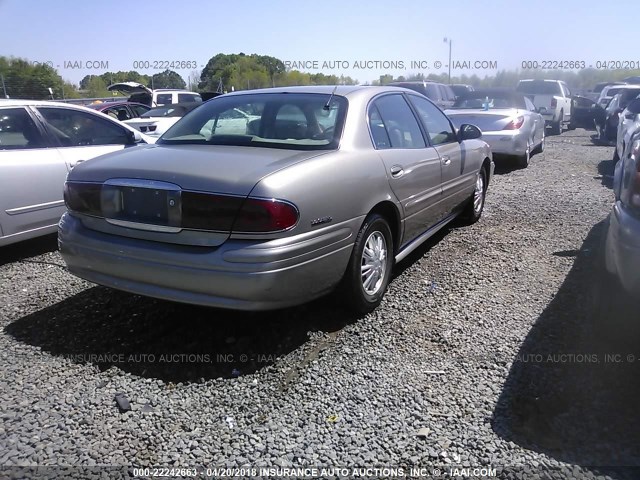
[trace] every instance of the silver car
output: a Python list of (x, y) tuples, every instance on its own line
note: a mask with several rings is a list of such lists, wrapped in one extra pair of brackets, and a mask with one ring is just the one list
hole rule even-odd
[(615, 203), (609, 217), (609, 226), (606, 238), (604, 252), (605, 263), (607, 271), (615, 277), (624, 290), (636, 298), (640, 293), (640, 132), (636, 132), (629, 143), (616, 167), (614, 178)]
[(544, 150), (545, 134), (545, 120), (530, 100), (522, 94), (506, 89), (481, 89), (470, 92), (463, 93), (456, 101), (453, 108), (444, 111), (458, 128), (463, 124), (473, 124), (479, 127), (483, 132), (482, 139), (489, 144), (494, 155), (503, 155), (515, 157), (519, 166), (524, 168), (528, 166), (531, 156)]
[[(129, 292), (182, 302), (234, 309), (265, 310), (300, 304), (328, 293), (337, 287), (354, 311), (365, 314), (380, 304), (395, 262), (404, 258), (428, 238), (459, 215), (469, 224), (478, 220), (483, 210), (486, 191), (494, 169), (491, 154), (477, 127), (468, 125), (455, 129), (444, 113), (425, 97), (409, 90), (393, 87), (319, 86), (279, 88), (239, 92), (217, 97), (186, 115), (166, 132), (155, 145), (108, 155), (74, 168), (65, 185), (65, 199), (69, 210), (59, 223), (59, 247), (71, 273), (90, 281)], [(254, 119), (238, 123), (235, 131), (227, 121), (221, 133), (216, 130), (217, 120), (239, 109)]]
[(110, 152), (126, 149), (137, 144), (154, 141), (110, 117), (89, 108), (57, 102), (20, 100), (0, 100), (0, 246), (55, 232), (61, 216), (64, 212), (63, 187), (67, 174), (76, 164)]

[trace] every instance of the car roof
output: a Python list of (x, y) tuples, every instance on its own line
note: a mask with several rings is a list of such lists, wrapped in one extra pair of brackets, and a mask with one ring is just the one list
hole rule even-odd
[(446, 85), (442, 83), (434, 81), (424, 80), (426, 81), (403, 81), (391, 82), (387, 85), (395, 86), (404, 84), (421, 85), (425, 84), (429, 84)]
[(419, 93), (409, 89), (391, 85), (387, 86), (357, 85), (317, 85), (313, 86), (298, 86), (280, 87), (239, 91), (231, 92), (209, 100), (211, 102), (231, 96), (250, 94), (270, 94), (293, 93), (306, 94), (304, 93), (331, 95), (333, 92), (335, 95), (355, 99), (361, 97), (372, 97), (378, 94), (386, 92), (405, 92), (419, 95)]
[(63, 101), (39, 100), (13, 99), (0, 99), (0, 106), (51, 106), (60, 107), (60, 106), (78, 109), (82, 110), (86, 110), (88, 108), (85, 106), (68, 103)]
[(107, 102), (91, 104), (85, 105), (86, 107), (94, 109), (109, 108), (115, 106), (129, 105), (136, 106), (141, 106), (149, 108), (148, 106), (141, 103), (136, 102), (120, 101), (115, 102)]

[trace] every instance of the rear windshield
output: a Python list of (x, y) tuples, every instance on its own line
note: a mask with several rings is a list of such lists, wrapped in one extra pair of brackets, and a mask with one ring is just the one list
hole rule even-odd
[(526, 107), (523, 97), (501, 94), (497, 94), (477, 92), (469, 92), (458, 98), (452, 108), (469, 109), (484, 109), (486, 103), (489, 109), (497, 109), (514, 108), (525, 109)]
[(294, 93), (250, 93), (217, 97), (203, 104), (193, 112), (183, 118), (162, 135), (158, 143), (163, 144), (205, 144), (283, 148), (303, 150), (321, 150), (337, 148), (341, 134), (348, 103), (345, 97), (330, 94)]
[(183, 108), (172, 106), (167, 106), (165, 107), (155, 108), (151, 109), (144, 113), (140, 115), (140, 118), (161, 117), (169, 117), (184, 116), (186, 110)]
[(521, 81), (518, 85), (516, 89), (519, 92), (526, 94), (561, 95), (560, 84), (556, 82), (534, 81)]

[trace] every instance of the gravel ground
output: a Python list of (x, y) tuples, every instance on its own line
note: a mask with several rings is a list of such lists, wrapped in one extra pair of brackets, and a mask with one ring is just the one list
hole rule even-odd
[[(612, 148), (591, 146), (587, 131), (578, 130), (547, 138), (546, 153), (533, 157), (530, 167), (519, 171), (499, 164), (481, 221), (471, 227), (447, 229), (399, 265), (381, 308), (364, 318), (353, 319), (333, 297), (284, 311), (258, 314), (235, 313), (169, 303), (96, 287), (68, 274), (51, 237), (2, 248), (0, 252), (0, 396), (2, 419), (0, 430), (0, 475), (26, 476), (10, 466), (60, 465), (90, 467), (95, 465), (189, 467), (403, 467), (407, 477), (411, 467), (436, 468), (494, 467), (504, 478), (639, 478), (630, 470), (604, 467), (640, 466), (640, 427), (636, 410), (638, 365), (605, 362), (605, 353), (634, 353), (633, 332), (603, 340), (594, 333), (593, 297), (600, 279), (597, 268), (598, 246), (611, 205)], [(130, 401), (130, 411), (121, 412), (113, 398), (120, 391)], [(394, 477), (394, 472), (369, 470), (366, 477)]]

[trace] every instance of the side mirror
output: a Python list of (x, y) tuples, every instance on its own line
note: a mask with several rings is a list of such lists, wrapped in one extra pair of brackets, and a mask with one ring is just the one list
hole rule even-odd
[(135, 144), (144, 142), (142, 136), (140, 132), (136, 130), (131, 130), (127, 129), (127, 133), (128, 143), (132, 145)]
[(471, 124), (464, 124), (460, 126), (460, 127), (457, 133), (459, 142), (466, 140), (481, 138), (482, 134), (481, 130), (476, 126)]
[(547, 108), (543, 106), (536, 108), (536, 112), (540, 114), (544, 114), (547, 113)]

